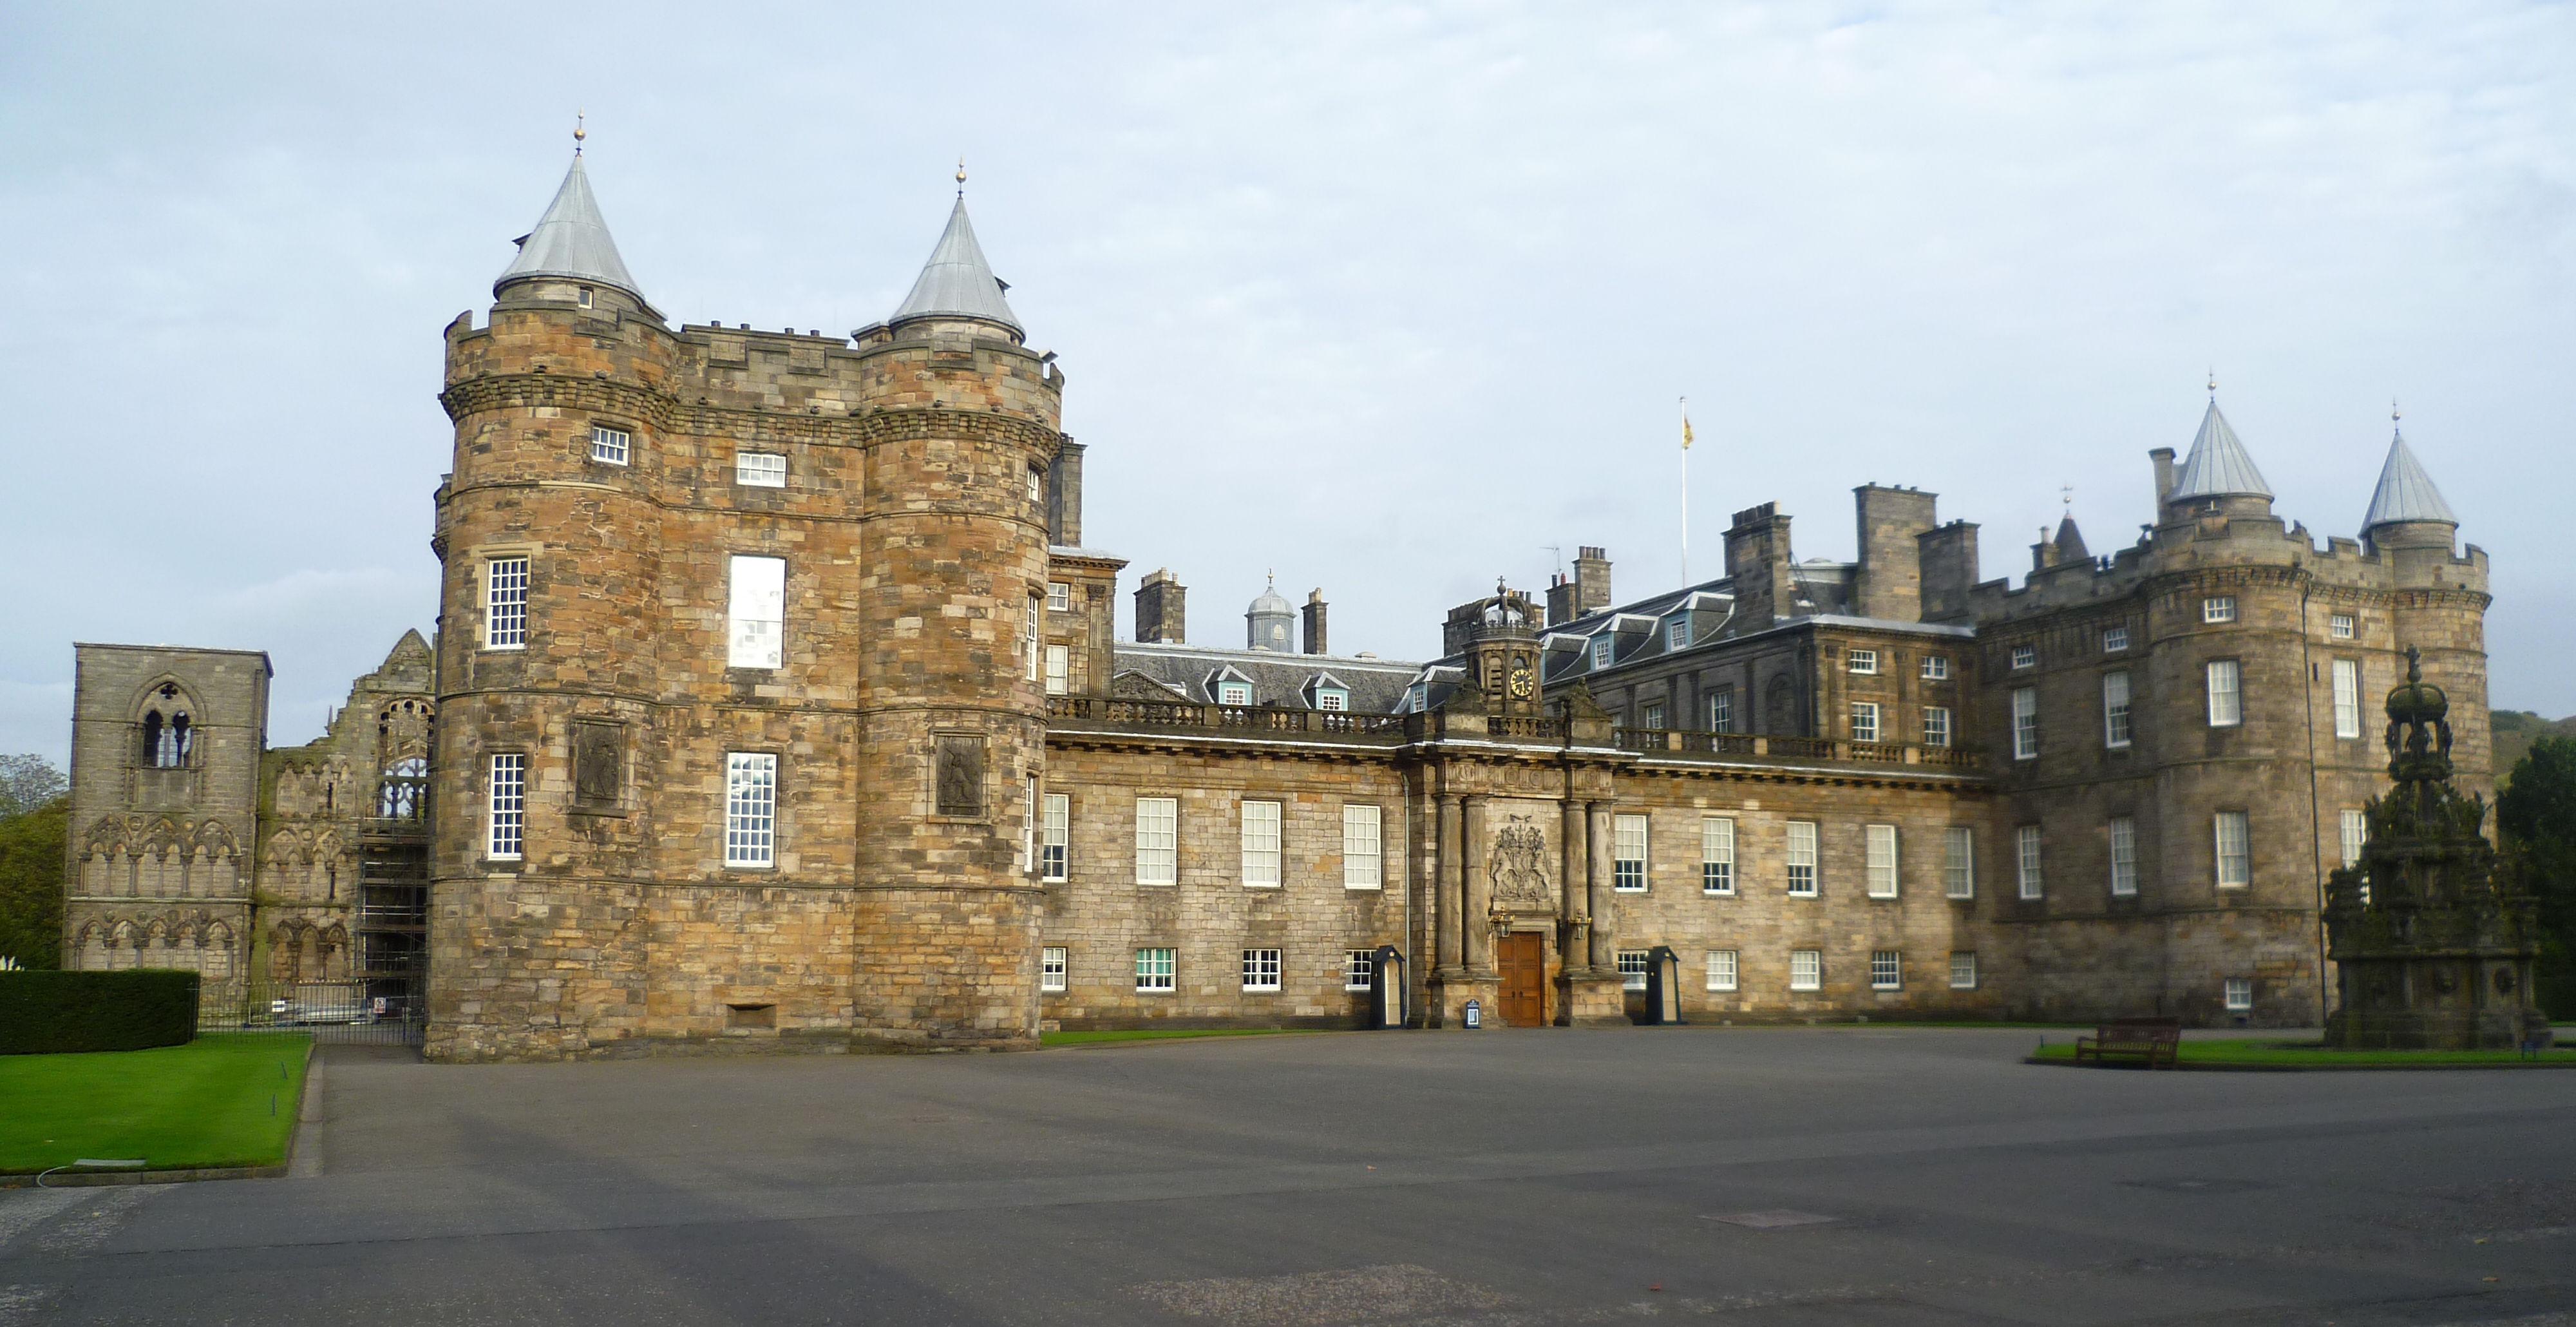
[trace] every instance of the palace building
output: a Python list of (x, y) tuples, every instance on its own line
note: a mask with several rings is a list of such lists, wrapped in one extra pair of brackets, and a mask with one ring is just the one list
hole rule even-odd
[(2185, 457), (2160, 449), (2140, 475), (2141, 538), (2097, 556), (2068, 517), (2015, 583), (1981, 578), (1977, 525), (1939, 519), (1934, 493), (1868, 483), (1856, 490), (1857, 559), (1796, 559), (1789, 515), (1765, 504), (1734, 515), (1723, 577), (1621, 600), (1606, 550), (1589, 546), (1543, 595), (1505, 587), (1449, 612), (1433, 660), (1328, 653), (1323, 595), (1254, 598), (1241, 647), (1190, 643), (1181, 578), (1157, 569), (1132, 588), (1132, 643), (1116, 631), (1125, 560), (1085, 539), (1082, 447), (1059, 429), (1064, 369), (1029, 345), (959, 199), (907, 298), (848, 337), (666, 321), (620, 258), (578, 157), (480, 318), (462, 313), (443, 332), (454, 467), (437, 485), (431, 539), (443, 567), (435, 637), (406, 636), (312, 745), (267, 750), (263, 655), (163, 647), (79, 646), (66, 965), (197, 967), (216, 1000), (282, 983), (339, 982), (419, 1018), (431, 1059), (470, 1061), (704, 1050), (1031, 1047), (1041, 1030), (1154, 1025), (1363, 1026), (1381, 1006), (1412, 1026), (1457, 1027), (1472, 1000), (1490, 1025), (2176, 1015), (2196, 1024), (2317, 1025), (2329, 1010), (2321, 914), (2326, 875), (2360, 853), (2363, 803), (2389, 786), (2374, 711), (2413, 647), (2454, 704), (2460, 768), (2484, 771), (2486, 563), (2401, 437), (2352, 538), (2290, 524), (2212, 395)]

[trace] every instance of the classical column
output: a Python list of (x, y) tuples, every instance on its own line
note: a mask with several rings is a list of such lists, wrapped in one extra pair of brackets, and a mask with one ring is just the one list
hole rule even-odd
[(1613, 869), (1612, 810), (1605, 802), (1588, 803), (1589, 820), (1588, 885), (1587, 913), (1592, 919), (1589, 948), (1589, 963), (1598, 971), (1608, 972), (1616, 970), (1616, 900), (1613, 891)]
[(1465, 940), (1466, 965), (1471, 974), (1490, 977), (1494, 972), (1493, 934), (1487, 917), (1492, 903), (1489, 873), (1486, 814), (1489, 798), (1473, 796), (1464, 799), (1463, 903), (1460, 921)]
[[(1561, 831), (1561, 916), (1569, 920), (1590, 915), (1588, 899), (1589, 857), (1587, 822), (1583, 803), (1569, 799), (1563, 804)], [(1587, 968), (1588, 946), (1585, 952), (1568, 951), (1560, 955), (1562, 966), (1569, 970)]]
[(1459, 896), (1455, 884), (1460, 875), (1460, 798), (1444, 793), (1437, 798), (1437, 833), (1436, 862), (1430, 890), (1426, 891), (1436, 927), (1436, 972), (1452, 975), (1460, 970), (1462, 958)]

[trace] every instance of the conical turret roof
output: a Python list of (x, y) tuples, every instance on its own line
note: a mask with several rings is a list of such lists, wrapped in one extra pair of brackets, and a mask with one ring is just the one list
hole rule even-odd
[(961, 195), (953, 208), (946, 228), (907, 298), (887, 321), (895, 324), (909, 319), (936, 316), (967, 317), (993, 321), (1024, 335), (1024, 329), (1004, 299), (1004, 286), (993, 274), (979, 246)]
[(2063, 516), (2052, 540), (2061, 561), (2070, 562), (2089, 558), (2089, 553), (2070, 512)]
[(533, 230), (518, 239), (519, 254), (495, 282), (496, 296), (503, 285), (526, 278), (547, 277), (592, 282), (613, 287), (650, 306), (626, 268), (593, 197), (581, 156), (577, 152), (555, 197)]
[(2274, 496), (2247, 451), (2212, 399), (2191, 450), (2177, 476), (2167, 501), (2228, 496), (2251, 496), (2269, 499)]
[(2399, 431), (2395, 436), (2361, 527), (2365, 532), (2382, 524), (2422, 521), (2458, 524), (2457, 519)]

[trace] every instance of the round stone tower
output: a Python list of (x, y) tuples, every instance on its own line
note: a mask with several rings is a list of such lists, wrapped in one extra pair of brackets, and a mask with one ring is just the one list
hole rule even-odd
[(1027, 859), (1036, 797), (1043, 777), (1045, 700), (1037, 650), (1048, 572), (1046, 470), (1059, 448), (1061, 373), (1024, 346), (1024, 332), (978, 245), (960, 192), (946, 229), (908, 297), (887, 321), (858, 331), (860, 438), (866, 453), (861, 562), (851, 585), (862, 643), (856, 667), (860, 726), (851, 774), (870, 813), (857, 823), (853, 993), (860, 1029), (896, 1041), (1034, 1046), (1037, 1031), (1039, 890)]

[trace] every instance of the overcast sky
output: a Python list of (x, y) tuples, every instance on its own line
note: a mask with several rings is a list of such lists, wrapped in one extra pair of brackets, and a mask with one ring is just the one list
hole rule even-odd
[(0, 751), (66, 752), (74, 639), (267, 649), (276, 667), (271, 742), (307, 741), (354, 677), (436, 612), (430, 499), (453, 443), (438, 402), (442, 325), (489, 290), (563, 175), (574, 109), (588, 111), (590, 178), (632, 273), (672, 319), (848, 331), (893, 309), (938, 235), (961, 153), (979, 235), (1035, 345), (1062, 354), (1066, 429), (1089, 445), (1086, 541), (1188, 584), (1193, 641), (1234, 644), (1267, 568), (1292, 600), (1323, 588), (1338, 651), (1425, 658), (1444, 608), (1494, 584), (1543, 585), (1558, 545), (1607, 544), (1622, 598), (1678, 580), (1675, 400), (1691, 399), (1693, 567), (1714, 572), (1728, 513), (1770, 499), (1795, 514), (1797, 555), (1851, 557), (1854, 485), (1913, 483), (1984, 528), (1984, 575), (2019, 577), (2066, 484), (2095, 551), (2123, 546), (2152, 515), (2148, 448), (2190, 444), (2207, 373), (2289, 517), (2317, 535), (2356, 533), (2400, 398), (2408, 437), (2493, 565), (2492, 683), (2499, 706), (2576, 713), (2570, 421), (2576, 418), (2576, 8), (2334, 4), (1144, 6), (471, 6), (8, 6), (0, 18), (0, 414), (8, 463), (0, 487)]

